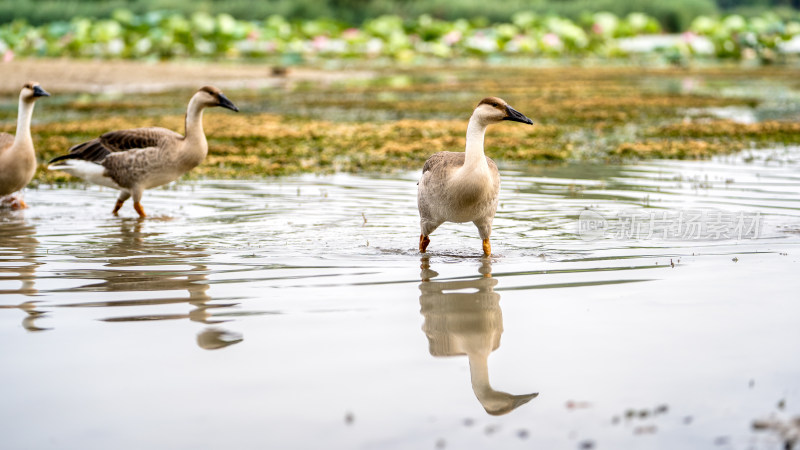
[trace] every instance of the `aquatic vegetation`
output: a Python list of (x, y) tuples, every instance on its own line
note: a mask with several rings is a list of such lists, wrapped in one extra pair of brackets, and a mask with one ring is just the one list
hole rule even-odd
[[(762, 68), (743, 72), (713, 68), (704, 70), (611, 68), (569, 68), (536, 69), (507, 67), (493, 69), (491, 76), (470, 66), (376, 72), (372, 78), (315, 83), (295, 81), (290, 73), (275, 88), (226, 90), (226, 94), (243, 110), (239, 114), (208, 113), (204, 125), (209, 144), (209, 157), (186, 176), (198, 178), (248, 178), (303, 173), (416, 171), (433, 152), (464, 149), (467, 113), (488, 92), (506, 99), (534, 120), (535, 126), (522, 128), (500, 123), (487, 133), (486, 154), (500, 162), (556, 162), (580, 160), (599, 161), (646, 158), (702, 158), (747, 148), (799, 143), (800, 126), (791, 121), (766, 121), (749, 125), (716, 118), (707, 110), (722, 107), (753, 108), (760, 104), (759, 98), (717, 95), (718, 89), (734, 86), (749, 86), (755, 78), (777, 85), (794, 86), (796, 73), (788, 68)], [(150, 126), (182, 129), (184, 119), (182, 105), (194, 90), (172, 90), (162, 93), (104, 97), (60, 95), (41, 110), (32, 129), (40, 163), (65, 152), (69, 147), (111, 130)], [(64, 173), (39, 170), (36, 181), (71, 181)], [(12, 131), (14, 115), (1, 118), (0, 131)], [(114, 70), (132, 71), (130, 62)], [(179, 78), (181, 69), (172, 67), (172, 75)], [(789, 107), (786, 118), (791, 120), (793, 108)], [(13, 108), (12, 98), (4, 110)]]
[[(226, 178), (239, 178), (281, 175), (303, 172), (366, 171), (376, 172), (418, 167), (435, 151), (463, 149), (465, 142), (465, 127), (463, 121), (423, 120), (405, 120), (377, 123), (339, 123), (324, 121), (295, 120), (267, 114), (252, 115), (218, 116), (204, 124), (210, 150), (205, 162), (191, 172), (192, 176)], [(553, 126), (545, 126), (538, 129), (522, 130), (509, 127), (493, 133), (489, 147), (494, 158), (513, 160), (565, 160), (570, 153), (556, 145), (557, 131)], [(34, 127), (40, 157), (45, 160), (62, 153), (69, 147), (68, 143), (90, 138), (111, 129), (136, 127), (153, 119), (117, 117)], [(156, 122), (168, 128), (180, 129), (184, 120), (181, 116), (157, 117)], [(69, 179), (62, 173), (41, 172), (40, 176), (52, 181)]]
[(800, 124), (793, 122), (768, 121), (750, 124), (744, 124), (726, 120), (705, 120), (697, 122), (678, 123), (663, 126), (649, 132), (647, 137), (638, 142), (625, 142), (618, 147), (610, 154), (621, 157), (667, 158), (686, 159), (706, 158), (716, 154), (730, 153), (759, 145), (796, 144), (800, 143)]
[[(402, 62), (459, 58), (496, 59), (500, 58), (586, 56), (619, 57), (629, 55), (630, 49), (619, 44), (619, 39), (638, 36), (657, 35), (663, 31), (657, 20), (643, 13), (633, 13), (620, 17), (608, 12), (584, 14), (580, 20), (525, 11), (514, 14), (509, 21), (489, 24), (479, 19), (441, 20), (425, 14), (408, 21), (397, 15), (384, 15), (367, 20), (358, 26), (331, 19), (289, 20), (279, 15), (272, 15), (263, 20), (238, 20), (225, 12), (214, 15), (200, 11), (188, 15), (169, 11), (153, 11), (138, 15), (126, 10), (116, 10), (109, 19), (77, 18), (35, 26), (18, 19), (0, 26), (0, 51), (6, 59), (16, 56), (148, 59), (195, 58), (268, 58), (286, 65), (329, 59), (365, 59), (386, 58)], [(703, 16), (697, 18), (683, 37), (650, 47), (649, 51), (673, 62), (697, 55), (699, 46), (692, 43), (699, 37), (711, 43), (713, 56), (724, 58), (760, 59), (768, 63), (787, 51), (797, 52), (792, 40), (800, 34), (800, 22), (784, 20), (774, 15), (766, 14), (749, 19), (734, 15), (719, 20)]]
[(747, 18), (736, 14), (721, 18), (713, 18), (705, 16), (697, 17), (691, 24), (686, 36), (688, 42), (695, 38), (693, 34), (709, 38), (713, 44), (715, 56), (722, 58), (739, 58), (752, 59), (757, 57), (766, 62), (773, 62), (783, 51), (787, 50), (787, 44), (794, 46), (798, 44), (793, 38), (800, 33), (800, 23), (793, 21), (783, 21), (776, 15), (772, 13), (766, 13), (759, 17)]
[(674, 140), (646, 140), (641, 142), (623, 143), (611, 152), (612, 156), (622, 157), (651, 158), (682, 159), (698, 159), (710, 157), (715, 154), (728, 153), (744, 148), (740, 143), (730, 142), (725, 145), (719, 143), (700, 140), (696, 139)]
[(762, 141), (786, 143), (800, 143), (800, 123), (793, 122), (768, 121), (756, 123), (745, 124), (727, 120), (710, 120), (707, 121), (671, 124), (660, 128), (653, 134), (657, 136), (689, 138), (726, 138), (751, 141)]

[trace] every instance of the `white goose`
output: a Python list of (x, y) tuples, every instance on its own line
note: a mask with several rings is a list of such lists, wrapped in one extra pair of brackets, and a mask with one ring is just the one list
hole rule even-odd
[[(36, 166), (36, 157), (30, 130), (31, 118), (36, 100), (40, 97), (45, 97), (50, 95), (35, 82), (30, 82), (24, 85), (20, 93), (16, 135), (5, 133), (0, 133), (0, 197), (6, 196), (22, 189), (29, 183), (35, 174)], [(11, 201), (12, 207), (19, 208), (28, 207), (22, 199), (18, 198)]]
[(483, 252), (488, 257), (491, 253), (490, 237), (493, 218), (497, 209), (500, 180), (496, 163), (484, 155), (484, 135), (488, 125), (506, 120), (530, 124), (534, 124), (530, 119), (510, 106), (502, 99), (495, 97), (487, 97), (480, 102), (473, 112), (468, 125), (465, 152), (439, 152), (430, 157), (424, 165), (422, 176), (418, 184), (418, 207), (420, 215), (421, 232), (418, 249), (424, 254), (430, 241), (429, 235), (444, 222), (473, 222), (477, 227), (483, 243)]
[(49, 170), (61, 170), (96, 184), (121, 190), (113, 212), (115, 216), (127, 199), (133, 196), (134, 208), (140, 217), (147, 217), (140, 203), (144, 190), (160, 186), (172, 182), (201, 163), (208, 153), (208, 146), (202, 124), (203, 108), (219, 106), (238, 112), (238, 108), (216, 87), (206, 86), (197, 91), (190, 100), (187, 110), (184, 136), (168, 129), (156, 127), (124, 130), (110, 132), (90, 141), (72, 147), (69, 154), (57, 157), (50, 161)]

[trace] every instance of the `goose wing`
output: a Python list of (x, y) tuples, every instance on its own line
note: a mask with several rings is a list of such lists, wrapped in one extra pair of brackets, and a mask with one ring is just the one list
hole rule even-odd
[(150, 127), (110, 132), (103, 135), (98, 139), (104, 147), (113, 152), (126, 151), (135, 149), (159, 146), (164, 140), (171, 139), (181, 139), (183, 136), (171, 130), (155, 127)]
[(465, 159), (465, 152), (454, 152), (444, 151), (433, 154), (424, 164), (422, 173), (424, 174), (429, 171), (436, 172), (447, 167), (454, 166), (463, 166)]
[[(422, 177), (426, 178), (426, 173), (431, 171), (427, 178), (444, 179), (448, 174), (450, 170), (463, 166), (465, 162), (465, 152), (458, 152), (442, 151), (435, 154), (428, 158), (423, 167), (422, 173)], [(495, 162), (490, 157), (486, 156), (487, 163), (491, 172), (497, 173), (497, 167)]]
[(50, 161), (51, 163), (66, 159), (79, 159), (94, 162), (102, 162), (110, 153), (125, 152), (139, 149), (159, 146), (166, 140), (179, 139), (184, 137), (172, 130), (156, 127), (115, 131), (104, 134), (98, 138), (73, 146), (67, 155), (60, 156)]
[[(457, 152), (443, 151), (433, 154), (424, 164), (422, 173), (424, 174), (429, 171), (436, 172), (445, 169), (462, 166), (465, 162), (466, 152)], [(496, 163), (486, 155), (486, 160), (490, 170), (496, 172), (497, 168)]]

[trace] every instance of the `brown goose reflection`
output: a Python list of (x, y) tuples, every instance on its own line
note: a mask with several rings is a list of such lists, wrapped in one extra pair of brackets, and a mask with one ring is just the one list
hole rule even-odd
[[(16, 289), (0, 289), (0, 296), (12, 295), (35, 296), (38, 292), (35, 286), (36, 277), (35, 271), (42, 263), (37, 260), (37, 250), (39, 242), (35, 237), (36, 227), (21, 221), (10, 221), (8, 222), (0, 222), (0, 282), (18, 281), (22, 284)], [(36, 324), (36, 320), (46, 315), (45, 311), (37, 309), (37, 301), (28, 300), (16, 305), (0, 305), (1, 309), (19, 309), (26, 313), (21, 324), (26, 330), (31, 332), (49, 330)]]
[(429, 341), (429, 350), (432, 355), (438, 357), (445, 356), (468, 355), (472, 387), (477, 398), (487, 412), (492, 415), (500, 415), (508, 413), (536, 397), (538, 393), (515, 395), (495, 390), (491, 386), (489, 381), (488, 358), (491, 352), (498, 348), (503, 330), (502, 312), (499, 305), (500, 295), (494, 292), (497, 280), (491, 277), (491, 261), (485, 257), (479, 270), (483, 276), (477, 279), (439, 282), (429, 280), (439, 275), (430, 266), (428, 257), (422, 257), (421, 262), (421, 273), (420, 296), (421, 312), (425, 319), (423, 329)]
[[(100, 319), (107, 322), (125, 322), (186, 319), (206, 324), (219, 324), (229, 320), (217, 318), (213, 313), (215, 309), (234, 306), (238, 303), (208, 303), (212, 300), (207, 292), (210, 286), (207, 282), (208, 266), (199, 262), (209, 255), (202, 248), (181, 246), (155, 239), (159, 232), (142, 232), (143, 222), (139, 219), (122, 219), (119, 233), (110, 233), (103, 237), (115, 240), (104, 252), (106, 263), (103, 269), (84, 271), (79, 276), (102, 281), (71, 289), (71, 291), (110, 292), (159, 292), (188, 291), (188, 298), (182, 295), (142, 299), (83, 302), (63, 305), (67, 307), (101, 307), (150, 306), (187, 303), (195, 308), (186, 313), (170, 314), (143, 314), (128, 316), (116, 316)], [(243, 341), (241, 336), (212, 326), (197, 335), (197, 343), (203, 349), (217, 349)], [(174, 266), (189, 266), (188, 271)]]

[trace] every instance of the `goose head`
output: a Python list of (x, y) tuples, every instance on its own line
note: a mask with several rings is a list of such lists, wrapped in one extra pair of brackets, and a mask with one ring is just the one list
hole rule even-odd
[(203, 106), (208, 107), (213, 107), (217, 106), (229, 109), (238, 112), (239, 110), (222, 92), (221, 90), (213, 86), (205, 86), (199, 90), (195, 95)]
[(477, 106), (473, 112), (473, 116), (485, 124), (497, 123), (505, 120), (519, 122), (532, 125), (533, 121), (518, 111), (513, 108), (505, 101), (497, 97), (486, 97)]
[(209, 350), (220, 349), (243, 341), (242, 335), (237, 333), (218, 328), (211, 327), (206, 329), (197, 335), (197, 345), (204, 349)]
[(21, 91), (21, 98), (26, 101), (31, 102), (35, 101), (38, 97), (47, 97), (51, 95), (41, 87), (38, 82), (27, 82), (23, 87)]

